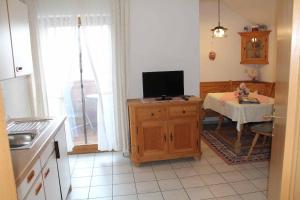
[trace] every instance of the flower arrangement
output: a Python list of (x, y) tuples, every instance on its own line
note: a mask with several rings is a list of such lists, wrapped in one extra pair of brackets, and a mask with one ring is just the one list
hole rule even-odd
[(250, 90), (247, 88), (245, 83), (241, 83), (239, 87), (237, 88), (236, 95), (238, 97), (248, 97), (249, 93), (250, 95)]
[(258, 76), (258, 71), (255, 69), (248, 69), (247, 72), (248, 75), (252, 81), (256, 81)]

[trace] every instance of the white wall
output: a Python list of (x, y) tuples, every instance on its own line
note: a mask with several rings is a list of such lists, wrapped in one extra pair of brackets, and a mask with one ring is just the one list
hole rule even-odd
[[(251, 23), (236, 12), (227, 7), (225, 4), (221, 4), (221, 25), (222, 25), (229, 29), (227, 33), (227, 38), (218, 38), (212, 39), (212, 32), (209, 30), (217, 25), (217, 1), (205, 0), (200, 0), (200, 74), (200, 81), (216, 81), (239, 80), (248, 80), (249, 78), (245, 72), (246, 69), (257, 68), (259, 71), (259, 80), (272, 82), (275, 81), (276, 50), (276, 35), (274, 25), (267, 24), (272, 31), (269, 40), (270, 41), (269, 48), (269, 65), (244, 65), (240, 64), (240, 50), (241, 40), (238, 32), (242, 32), (245, 25), (251, 25)], [(212, 48), (217, 54), (215, 61), (210, 61), (208, 57), (209, 52)], [(255, 12), (253, 12), (254, 16)]]
[(142, 83), (142, 72), (153, 71), (184, 70), (185, 76), (185, 94), (191, 94), (198, 95), (199, 81), (199, 19), (199, 4), (198, 0), (130, 0), (130, 36), (129, 67), (127, 70), (127, 78), (128, 98), (139, 98), (143, 96)]
[(1, 85), (4, 101), (5, 112), (7, 117), (13, 118), (32, 117), (32, 101), (30, 85), (30, 80), (28, 76), (24, 76), (22, 77), (16, 78), (8, 80), (3, 81), (2, 80)]

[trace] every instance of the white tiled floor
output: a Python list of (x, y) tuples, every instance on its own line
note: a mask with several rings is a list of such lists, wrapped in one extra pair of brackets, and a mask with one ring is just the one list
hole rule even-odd
[(236, 165), (228, 165), (203, 143), (202, 147), (203, 155), (201, 160), (188, 159), (184, 159), (169, 161), (153, 162), (136, 167), (131, 163), (129, 158), (123, 157), (122, 153), (112, 152), (84, 155), (70, 156), (70, 160), (72, 173), (72, 185), (73, 189), (69, 196), (69, 200), (86, 200), (90, 199), (99, 200), (191, 200), (211, 199), (212, 200), (266, 200), (269, 162), (264, 162)]

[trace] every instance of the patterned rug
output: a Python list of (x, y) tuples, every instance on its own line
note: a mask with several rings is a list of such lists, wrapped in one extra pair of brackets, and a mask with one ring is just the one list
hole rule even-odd
[[(254, 134), (249, 134), (247, 133), (242, 136), (241, 141), (243, 147), (240, 154), (236, 154), (234, 151), (233, 146), (229, 144), (219, 136), (216, 134), (214, 130), (204, 130), (202, 134), (202, 140), (227, 163), (232, 165), (237, 164), (249, 162), (253, 162), (269, 160), (271, 151), (270, 145), (262, 146), (264, 145), (259, 145), (261, 142), (262, 138), (258, 141), (257, 148), (254, 148), (252, 154), (251, 158), (248, 160), (246, 159)], [(231, 130), (228, 134), (228, 138), (235, 140), (236, 136), (236, 132), (235, 132)]]

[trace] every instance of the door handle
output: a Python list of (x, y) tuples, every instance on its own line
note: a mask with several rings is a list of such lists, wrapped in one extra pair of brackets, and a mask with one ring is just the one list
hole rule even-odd
[(54, 144), (55, 154), (57, 159), (60, 159), (60, 154), (58, 141), (55, 141)]

